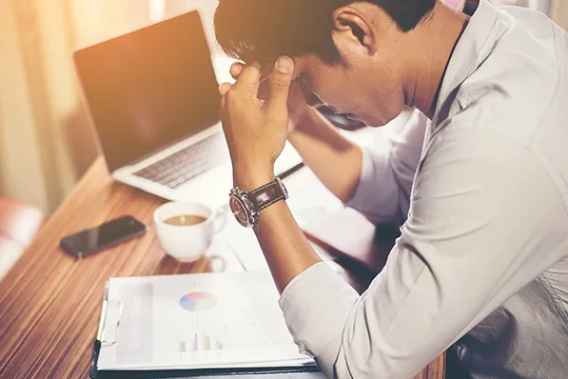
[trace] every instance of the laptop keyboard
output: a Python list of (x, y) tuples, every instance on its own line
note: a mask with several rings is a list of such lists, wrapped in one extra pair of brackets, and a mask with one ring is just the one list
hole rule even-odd
[(153, 181), (174, 189), (184, 184), (198, 175), (214, 167), (225, 160), (226, 155), (219, 153), (226, 150), (224, 139), (219, 135), (214, 135), (175, 153), (133, 174), (134, 175)]

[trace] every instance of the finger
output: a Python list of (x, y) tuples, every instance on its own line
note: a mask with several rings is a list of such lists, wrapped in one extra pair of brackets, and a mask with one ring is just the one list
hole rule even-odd
[(280, 57), (276, 62), (272, 76), (270, 80), (270, 95), (268, 99), (268, 103), (270, 107), (277, 106), (282, 106), (286, 108), (289, 94), (290, 88), (293, 81), (294, 69), (294, 63), (292, 59), (288, 57)]
[(261, 76), (259, 67), (256, 63), (251, 65), (248, 65), (243, 68), (234, 86), (234, 90), (246, 92), (256, 97), (258, 89), (260, 78)]
[(238, 62), (234, 63), (233, 63), (230, 68), (230, 72), (231, 76), (235, 79), (239, 79), (238, 78), (242, 71), (244, 67), (244, 66), (242, 63)]
[(219, 92), (222, 97), (223, 97), (229, 92), (232, 87), (233, 86), (229, 83), (225, 82), (226, 83), (222, 83), (219, 87)]

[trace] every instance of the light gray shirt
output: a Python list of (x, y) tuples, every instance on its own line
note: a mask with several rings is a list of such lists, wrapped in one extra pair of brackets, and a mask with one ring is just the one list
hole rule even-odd
[(418, 114), (392, 142), (388, 151), (365, 150), (362, 173), (356, 194), (350, 205), (377, 222), (401, 222), (401, 233), (385, 267), (361, 297), (322, 262), (297, 276), (283, 292), (280, 303), (290, 330), (300, 348), (312, 354), (328, 378), (411, 378), (450, 346), (475, 378), (508, 378), (563, 379), (568, 377), (568, 36), (543, 14), (515, 7), (497, 8), (480, 0), (452, 56), (442, 84), (435, 116), (431, 123)]

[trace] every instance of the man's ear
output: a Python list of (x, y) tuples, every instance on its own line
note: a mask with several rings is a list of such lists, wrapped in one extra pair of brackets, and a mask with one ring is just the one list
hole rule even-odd
[(354, 7), (347, 6), (336, 9), (333, 14), (334, 30), (350, 42), (355, 43), (366, 49), (370, 55), (374, 55), (377, 49), (377, 41), (374, 27), (369, 18), (365, 13)]

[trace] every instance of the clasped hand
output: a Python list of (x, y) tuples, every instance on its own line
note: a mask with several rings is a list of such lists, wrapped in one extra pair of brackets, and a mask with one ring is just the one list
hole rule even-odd
[(233, 166), (234, 183), (243, 189), (251, 190), (265, 184), (274, 179), (274, 163), (283, 151), (287, 139), (289, 122), (288, 99), (294, 75), (294, 63), (292, 59), (286, 57), (282, 57), (277, 60), (269, 80), (268, 93), (265, 99), (259, 99), (259, 90), (261, 83), (261, 76), (260, 67), (256, 64), (244, 66), (237, 76), (236, 84), (223, 83), (220, 87), (220, 92), (222, 97), (221, 108), (221, 118)]

